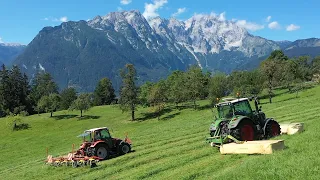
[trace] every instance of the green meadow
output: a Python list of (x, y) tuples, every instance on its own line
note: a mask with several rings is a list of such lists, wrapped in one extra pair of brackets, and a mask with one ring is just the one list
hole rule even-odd
[[(7, 126), (7, 118), (0, 119), (0, 179), (144, 179), (269, 179), (320, 179), (319, 173), (320, 169), (320, 85), (299, 93), (297, 99), (295, 93), (287, 93), (287, 89), (277, 90), (272, 104), (268, 104), (268, 99), (261, 99), (262, 109), (268, 117), (273, 117), (279, 122), (304, 122), (305, 131), (300, 134), (291, 135), (282, 135), (273, 139), (284, 139), (286, 148), (271, 155), (221, 155), (218, 150), (205, 143), (205, 138), (209, 136), (208, 128), (216, 112), (208, 107), (209, 101), (198, 101), (199, 106), (197, 110), (186, 108), (180, 110), (173, 108), (168, 108), (158, 121), (156, 117), (149, 117), (150, 108), (140, 108), (136, 111), (137, 121), (130, 121), (130, 113), (124, 113), (115, 105), (94, 107), (84, 113), (85, 117), (80, 120), (78, 111), (62, 111), (53, 113), (54, 117), (50, 118), (50, 114), (33, 115), (22, 118), (23, 123), (29, 124), (30, 128), (25, 130), (13, 131)], [(50, 154), (54, 156), (64, 155), (72, 151), (72, 143), (78, 148), (82, 139), (75, 137), (88, 128), (106, 126), (110, 128), (112, 136), (124, 138), (126, 131), (133, 144), (132, 153), (100, 162), (96, 168), (84, 167), (75, 168), (69, 167), (54, 167), (45, 164), (47, 147)]]

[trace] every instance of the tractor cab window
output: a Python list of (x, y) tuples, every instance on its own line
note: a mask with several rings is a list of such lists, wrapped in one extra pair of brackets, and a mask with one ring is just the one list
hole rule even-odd
[(248, 101), (242, 101), (234, 103), (235, 113), (237, 115), (251, 116), (252, 112), (252, 110)]
[(102, 140), (103, 139), (107, 139), (111, 137), (108, 131), (104, 129), (105, 130), (101, 130), (100, 132)]
[(233, 114), (233, 110), (231, 106), (229, 105), (225, 105), (223, 106), (218, 106), (218, 112), (219, 118), (232, 118)]

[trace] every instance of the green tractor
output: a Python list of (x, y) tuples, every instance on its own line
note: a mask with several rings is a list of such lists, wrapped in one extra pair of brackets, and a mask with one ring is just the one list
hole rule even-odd
[[(259, 103), (257, 98), (252, 97), (250, 98), (227, 98), (222, 100), (224, 101), (215, 105), (218, 112), (218, 116), (216, 116), (209, 129), (211, 138), (210, 136), (206, 139), (209, 144), (210, 142), (212, 146), (217, 146), (234, 141), (237, 143), (240, 142), (267, 139), (280, 135), (281, 131), (280, 126), (278, 122), (272, 118), (266, 118), (265, 113), (261, 112), (261, 107), (257, 107)], [(252, 101), (254, 98), (255, 104), (255, 110), (252, 109), (249, 101)]]

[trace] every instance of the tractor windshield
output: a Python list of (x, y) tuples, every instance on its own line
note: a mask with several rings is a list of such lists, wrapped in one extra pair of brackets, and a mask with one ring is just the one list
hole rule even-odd
[(228, 105), (224, 105), (222, 106), (218, 106), (217, 109), (218, 107), (218, 112), (219, 118), (231, 118), (233, 115), (233, 111), (232, 106)]
[(235, 114), (237, 115), (250, 116), (252, 114), (252, 110), (250, 105), (248, 101), (238, 101), (240, 102), (233, 103), (235, 110)]
[(86, 132), (84, 133), (79, 135), (78, 137), (84, 138), (82, 139), (85, 141), (90, 142), (92, 140), (91, 137), (91, 133), (90, 132)]

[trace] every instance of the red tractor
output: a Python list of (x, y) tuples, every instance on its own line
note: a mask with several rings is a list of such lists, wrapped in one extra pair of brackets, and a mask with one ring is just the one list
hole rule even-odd
[(88, 157), (95, 156), (99, 157), (99, 158), (104, 160), (109, 158), (110, 156), (115, 154), (122, 155), (127, 153), (131, 151), (132, 145), (131, 140), (127, 137), (123, 140), (118, 138), (114, 138), (110, 136), (109, 129), (106, 127), (102, 127), (98, 128), (95, 128), (83, 131), (85, 132), (77, 137), (83, 137), (83, 142), (80, 146), (80, 148), (76, 151), (75, 155), (88, 156)]

